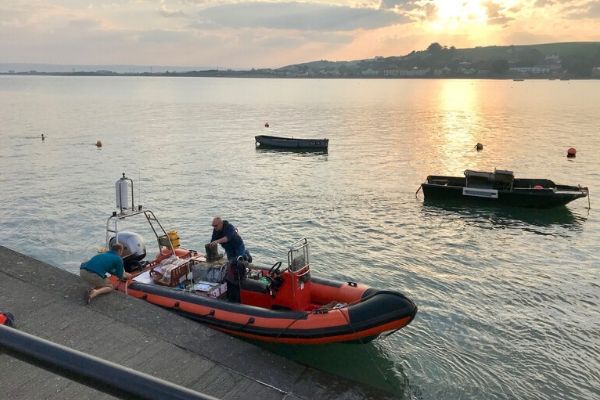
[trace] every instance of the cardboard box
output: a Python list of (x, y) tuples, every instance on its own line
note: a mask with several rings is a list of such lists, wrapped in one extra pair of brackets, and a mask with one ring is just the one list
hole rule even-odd
[(199, 281), (194, 284), (193, 290), (200, 293), (213, 298), (218, 298), (225, 294), (227, 290), (227, 286), (226, 283), (220, 284), (222, 283), (216, 283), (203, 281)]

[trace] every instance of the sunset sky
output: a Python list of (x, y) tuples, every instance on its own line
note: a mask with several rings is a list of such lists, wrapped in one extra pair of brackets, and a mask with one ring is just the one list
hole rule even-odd
[(372, 58), (376, 56), (404, 55), (413, 50), (423, 50), (432, 42), (459, 48), (479, 46), (577, 41), (600, 41), (600, 0), (349, 0), (276, 1), (177, 0), (7, 0), (0, 3), (0, 63), (38, 63), (96, 65), (161, 65), (230, 68), (273, 68), (298, 63), (323, 59), (334, 61)]

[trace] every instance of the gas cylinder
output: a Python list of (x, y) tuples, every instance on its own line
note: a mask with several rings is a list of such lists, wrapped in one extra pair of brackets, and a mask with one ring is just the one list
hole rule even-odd
[(116, 206), (118, 210), (122, 211), (128, 208), (128, 195), (129, 185), (130, 179), (126, 178), (124, 173), (123, 177), (118, 180), (115, 184), (116, 192)]

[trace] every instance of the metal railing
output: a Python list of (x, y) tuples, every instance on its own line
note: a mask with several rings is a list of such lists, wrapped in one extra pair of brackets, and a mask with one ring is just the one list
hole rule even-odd
[(219, 400), (216, 398), (128, 368), (43, 339), (6, 326), (0, 325), (0, 351), (33, 365), (44, 369), (118, 398), (131, 400)]

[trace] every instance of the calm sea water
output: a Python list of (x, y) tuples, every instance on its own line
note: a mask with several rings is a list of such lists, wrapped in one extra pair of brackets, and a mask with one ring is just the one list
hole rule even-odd
[[(594, 198), (600, 191), (600, 81), (384, 80), (291, 80), (93, 77), (4, 77), (0, 77), (0, 244), (77, 273), (78, 265), (104, 244), (106, 220), (115, 206), (114, 183), (124, 172), (135, 181), (135, 195), (145, 207), (153, 210), (166, 228), (178, 230), (183, 246), (201, 249), (210, 237), (212, 216), (220, 215), (237, 225), (258, 265), (269, 265), (286, 258), (286, 247), (298, 238), (310, 239), (313, 274), (337, 280), (354, 280), (403, 292), (417, 303), (420, 311), (411, 325), (389, 337), (367, 345), (296, 346), (264, 346), (295, 360), (394, 392), (406, 399), (588, 399), (600, 397), (600, 224)], [(519, 177), (544, 177), (563, 183), (590, 186), (592, 210), (584, 199), (565, 208), (545, 211), (426, 204), (414, 193), (428, 174), (461, 175), (466, 168), (479, 170), (510, 169)], [(258, 134), (330, 138), (329, 154), (273, 152), (255, 149), (254, 136)], [(579, 150), (576, 160), (565, 159), (569, 146)], [(485, 145), (483, 152), (473, 150), (477, 141)], [(150, 241), (152, 234), (133, 227)]]

